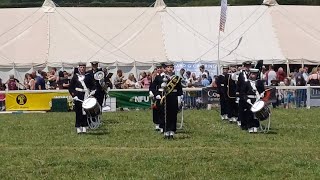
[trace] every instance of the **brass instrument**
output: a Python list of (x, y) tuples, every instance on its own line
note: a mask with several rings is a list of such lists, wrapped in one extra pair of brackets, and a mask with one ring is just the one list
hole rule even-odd
[(107, 92), (108, 90), (108, 85), (105, 81), (105, 73), (102, 71), (97, 71), (94, 75), (94, 79), (98, 81), (99, 81), (99, 83), (101, 86), (103, 90)]
[(163, 102), (168, 94), (169, 94), (173, 91), (177, 84), (181, 79), (181, 77), (174, 75), (168, 83), (165, 83), (168, 81), (167, 77), (164, 77), (163, 80), (164, 81), (161, 85), (162, 89), (163, 87), (162, 97), (160, 103), (161, 104), (163, 104)]

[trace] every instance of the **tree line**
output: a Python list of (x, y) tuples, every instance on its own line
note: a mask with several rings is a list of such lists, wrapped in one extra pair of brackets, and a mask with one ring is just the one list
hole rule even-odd
[[(146, 7), (151, 5), (155, 0), (54, 0), (59, 6), (70, 7)], [(196, 6), (220, 6), (220, 0), (165, 0), (165, 3), (170, 7)], [(40, 0), (0, 0), (0, 8), (18, 8), (35, 7), (39, 7), (43, 4), (44, 0), (38, 1)], [(278, 0), (277, 2), (282, 5), (320, 5), (320, 0)], [(232, 6), (243, 5), (257, 5), (262, 4), (263, 0), (228, 0), (228, 4)]]

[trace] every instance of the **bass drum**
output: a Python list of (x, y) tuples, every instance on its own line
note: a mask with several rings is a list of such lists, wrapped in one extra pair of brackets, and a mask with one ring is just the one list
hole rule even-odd
[(83, 101), (82, 107), (86, 113), (86, 114), (92, 116), (90, 117), (94, 117), (97, 116), (101, 114), (101, 107), (97, 101), (96, 98), (94, 98), (90, 97), (92, 98), (87, 98), (87, 99)]
[(256, 102), (252, 105), (251, 110), (254, 114), (257, 119), (261, 121), (268, 119), (270, 115), (270, 110), (268, 106), (266, 106), (265, 102), (261, 100), (260, 100)]

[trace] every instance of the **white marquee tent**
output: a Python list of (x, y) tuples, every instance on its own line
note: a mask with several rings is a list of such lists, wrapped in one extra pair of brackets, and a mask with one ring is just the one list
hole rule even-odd
[[(218, 31), (220, 15), (220, 7), (166, 7), (162, 0), (156, 2), (154, 6), (139, 8), (58, 7), (50, 0), (46, 0), (41, 8), (24, 8), (0, 9), (0, 77), (4, 80), (8, 79), (9, 74), (15, 74), (17, 78), (22, 79), (25, 73), (34, 70), (53, 67), (64, 69), (69, 69), (79, 62), (89, 62), (95, 60), (101, 62), (102, 66), (108, 66), (112, 72), (122, 68), (125, 73), (131, 72), (138, 73), (145, 70), (150, 70), (156, 62), (170, 61), (179, 62), (204, 62), (217, 63), (218, 55)], [(259, 6), (232, 6), (228, 7), (225, 32), (221, 32), (219, 54), (221, 64), (240, 63), (247, 60), (255, 61), (262, 59), (269, 64), (293, 63), (298, 64), (318, 64), (320, 60), (320, 24), (317, 20), (320, 16), (320, 6), (284, 6), (280, 5), (270, 6), (261, 5)]]

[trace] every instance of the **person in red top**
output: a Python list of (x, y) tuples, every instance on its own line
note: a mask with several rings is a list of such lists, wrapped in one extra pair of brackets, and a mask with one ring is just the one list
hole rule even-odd
[(8, 90), (18, 90), (18, 85), (19, 81), (13, 77), (15, 76), (13, 75), (11, 75), (10, 74), (9, 79), (6, 83), (8, 86)]
[(287, 76), (282, 67), (280, 67), (277, 72), (276, 75), (278, 76), (276, 77), (279, 82), (283, 82), (286, 77)]
[[(4, 92), (2, 93), (0, 92), (0, 111), (6, 110), (5, 109), (5, 93)], [(2, 79), (0, 77), (0, 91), (4, 91), (6, 90), (6, 85), (2, 83)]]

